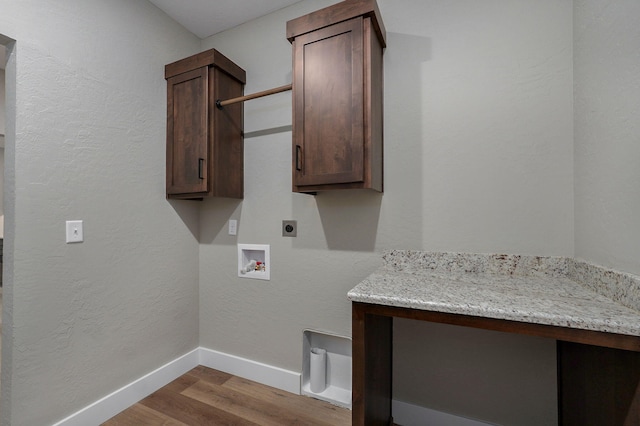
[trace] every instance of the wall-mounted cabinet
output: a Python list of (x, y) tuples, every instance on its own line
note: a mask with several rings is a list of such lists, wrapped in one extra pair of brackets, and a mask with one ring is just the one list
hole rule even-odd
[(383, 50), (386, 46), (385, 31), (375, 0), (348, 0), (287, 22), (287, 37), (293, 47), (293, 192), (315, 192), (324, 190), (358, 188), (383, 191)]
[(216, 100), (242, 96), (246, 79), (245, 71), (216, 50), (212, 49), (165, 66), (165, 78), (167, 82), (167, 125), (166, 190), (167, 198), (188, 199), (200, 199), (213, 196), (235, 198), (243, 198), (243, 107), (241, 103), (228, 106), (223, 109), (216, 108)]
[[(368, 189), (383, 192), (383, 51), (386, 46), (384, 26), (375, 0), (347, 0), (287, 22), (287, 38), (293, 45), (293, 145), (292, 187), (294, 192), (313, 193), (320, 191), (340, 189)], [(243, 101), (287, 90), (287, 86), (243, 97), (246, 72), (213, 48), (168, 65), (164, 68), (167, 85), (167, 161), (166, 190), (167, 198), (198, 199), (214, 196), (220, 197), (243, 198)]]

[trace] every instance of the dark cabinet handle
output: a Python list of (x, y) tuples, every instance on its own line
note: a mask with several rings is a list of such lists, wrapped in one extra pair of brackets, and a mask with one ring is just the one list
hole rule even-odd
[(301, 161), (301, 147), (300, 145), (296, 145), (296, 160), (295, 162), (297, 171), (301, 171), (302, 170)]
[(199, 180), (200, 179), (204, 179), (204, 160), (203, 158), (199, 158), (198, 173)]

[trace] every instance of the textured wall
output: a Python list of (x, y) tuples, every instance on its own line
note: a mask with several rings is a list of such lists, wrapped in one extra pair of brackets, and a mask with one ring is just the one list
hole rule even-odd
[[(0, 69), (0, 188), (2, 188), (4, 184), (4, 145), (5, 123), (5, 73), (4, 69)], [(2, 238), (4, 229), (4, 207), (3, 203), (2, 190), (0, 189), (0, 238)], [(4, 51), (4, 46), (0, 45), (0, 49)], [(4, 63), (0, 63), (0, 66), (4, 67)], [(4, 55), (0, 55), (0, 59), (4, 57)]]
[[(4, 81), (5, 77), (5, 73), (4, 69), (0, 69), (0, 135), (5, 135), (5, 85)], [(4, 47), (0, 45), (0, 49), (4, 49)], [(4, 67), (4, 64), (0, 64), (1, 67)]]
[(640, 274), (640, 94), (640, 28), (637, 23), (640, 12), (640, 3), (632, 0), (609, 2), (593, 0), (574, 1), (575, 154), (575, 210), (576, 257), (634, 274)]
[[(306, 327), (350, 336), (351, 318), (346, 292), (380, 264), (380, 250), (391, 248), (556, 255), (573, 255), (572, 21), (570, 1), (378, 0), (389, 35), (385, 56), (385, 195), (363, 192), (322, 193), (316, 197), (291, 193), (291, 101), (286, 93), (246, 103), (245, 201), (209, 200), (202, 203), (164, 201), (164, 64), (214, 46), (247, 70), (246, 94), (291, 82), (291, 48), (285, 37), (285, 21), (326, 6), (334, 0), (307, 0), (199, 43), (147, 2), (76, 1), (43, 3), (0, 1), (0, 33), (18, 40), (6, 75), (18, 83), (7, 91), (15, 113), (6, 126), (18, 138), (8, 141), (8, 221), (4, 337), (14, 343), (3, 348), (3, 424), (41, 424), (54, 422), (199, 344), (203, 346), (297, 371), (301, 369), (302, 332)], [(396, 326), (396, 397), (462, 415), (511, 424), (546, 424), (555, 414), (552, 342), (401, 322)], [(632, 229), (625, 246), (633, 248), (632, 196), (633, 167), (591, 167), (596, 158), (636, 157), (630, 141), (607, 149), (608, 141), (621, 135), (610, 129), (601, 137), (590, 136), (620, 118), (610, 100), (604, 114), (592, 118), (576, 104), (576, 178), (584, 179), (576, 184), (576, 253), (606, 263), (606, 257), (589, 254), (606, 240), (614, 253), (624, 230)], [(236, 243), (271, 243), (273, 268), (270, 282), (236, 278)], [(444, 380), (437, 396), (424, 387), (443, 369), (437, 359), (448, 359), (450, 371), (486, 372), (501, 385), (488, 389), (476, 388), (485, 375), (458, 384)], [(85, 219), (86, 242), (80, 245), (64, 245), (63, 224), (65, 219)], [(577, 65), (590, 70), (597, 56), (588, 52), (577, 27)], [(594, 66), (588, 77), (595, 85), (582, 92), (578, 68), (576, 102), (596, 87), (607, 69)], [(588, 28), (597, 4), (576, 3), (576, 15)], [(298, 219), (298, 238), (280, 237), (280, 220)], [(625, 257), (626, 248), (608, 262), (633, 271), (638, 265)], [(469, 406), (480, 390), (487, 401), (522, 400), (526, 404), (500, 403)], [(604, 214), (611, 232), (606, 238), (592, 229)], [(226, 221), (239, 219), (239, 237), (226, 236)], [(610, 7), (615, 21), (630, 25), (627, 14)], [(592, 204), (616, 187), (614, 203)], [(583, 137), (580, 122), (602, 117)], [(622, 25), (629, 43), (638, 34)], [(515, 354), (517, 362), (505, 364), (504, 353)], [(630, 120), (613, 129), (635, 130)], [(616, 207), (600, 214), (592, 205)], [(623, 61), (614, 49), (610, 59)], [(620, 72), (633, 77), (630, 66)], [(611, 94), (603, 88), (598, 100)]]
[[(291, 95), (281, 94), (245, 103), (245, 201), (213, 200), (203, 202), (200, 215), (200, 333), (203, 346), (300, 372), (303, 329), (310, 328), (351, 335), (351, 312), (345, 293), (380, 264), (380, 250), (392, 248), (555, 255), (573, 255), (572, 30), (571, 1), (464, 1), (378, 0), (389, 36), (385, 57), (385, 194), (349, 191), (320, 194), (316, 197), (291, 193)], [(477, 360), (477, 332), (465, 330), (457, 334), (466, 356), (456, 358), (451, 367), (494, 372), (502, 386), (487, 390), (487, 400), (509, 402), (476, 409), (465, 406), (465, 402), (478, 396), (474, 388), (454, 384), (442, 389), (445, 401), (424, 390), (430, 376), (441, 370), (436, 363), (423, 363), (420, 356), (430, 347), (447, 347), (447, 330), (398, 324), (396, 346), (407, 349), (397, 356), (396, 398), (507, 424), (549, 424), (556, 420), (554, 341), (529, 340), (529, 351), (519, 351), (523, 340), (507, 336), (489, 339), (496, 345), (484, 345)], [(205, 40), (202, 49), (217, 48), (247, 70), (246, 94), (291, 82), (291, 47), (285, 38), (286, 21), (335, 2), (308, 0)], [(271, 244), (272, 274), (269, 282), (236, 278), (236, 242)], [(298, 219), (298, 238), (282, 238), (280, 220)], [(227, 236), (226, 221), (232, 218), (239, 220), (238, 237)], [(516, 353), (520, 362), (504, 367), (504, 353)], [(533, 374), (516, 374), (516, 365), (533, 367)]]
[[(46, 2), (0, 0), (0, 34), (17, 40), (7, 69), (8, 119), (6, 204), (7, 222), (3, 324), (2, 425), (49, 425), (198, 346), (198, 274), (197, 211), (193, 206), (166, 202), (164, 192), (166, 90), (163, 65), (198, 51), (200, 42), (147, 1), (81, 0)], [(64, 242), (64, 220), (84, 219), (85, 243), (69, 245)]]
[[(4, 234), (4, 202), (3, 191), (0, 189), (0, 238), (3, 238)], [(5, 153), (4, 148), (0, 148), (0, 188), (4, 187), (4, 159)]]

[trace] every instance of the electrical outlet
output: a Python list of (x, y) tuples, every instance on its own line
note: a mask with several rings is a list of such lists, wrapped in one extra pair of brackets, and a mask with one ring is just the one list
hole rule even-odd
[(285, 237), (296, 237), (297, 235), (297, 221), (293, 220), (283, 220), (282, 223), (282, 236)]
[(233, 236), (237, 235), (237, 220), (230, 219), (228, 225), (228, 234)]

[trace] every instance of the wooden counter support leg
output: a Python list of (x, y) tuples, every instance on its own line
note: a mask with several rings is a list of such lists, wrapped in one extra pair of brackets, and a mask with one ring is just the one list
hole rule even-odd
[(352, 332), (353, 351), (352, 404), (352, 425), (359, 426), (388, 425), (392, 423), (391, 401), (392, 400), (392, 317), (367, 314), (365, 306), (354, 301), (352, 311), (353, 315)]
[(629, 351), (567, 342), (558, 341), (558, 380), (559, 424), (563, 426), (585, 425), (622, 426), (640, 425), (640, 352)]

